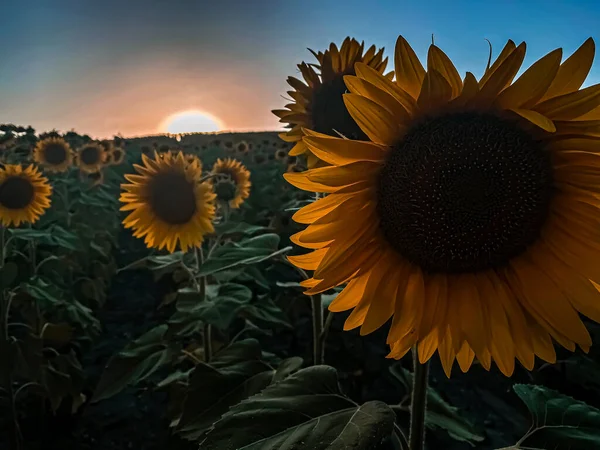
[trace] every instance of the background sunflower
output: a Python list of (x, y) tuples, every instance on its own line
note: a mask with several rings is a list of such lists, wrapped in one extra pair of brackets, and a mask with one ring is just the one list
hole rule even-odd
[(105, 162), (107, 157), (107, 154), (104, 149), (100, 144), (92, 142), (84, 145), (77, 150), (77, 164), (81, 171), (88, 173), (92, 173), (97, 172), (101, 169)]
[[(373, 45), (364, 53), (364, 44), (348, 37), (343, 42), (339, 49), (333, 42), (327, 51), (317, 53), (309, 49), (318, 60), (318, 64), (309, 64), (302, 62), (298, 67), (305, 81), (290, 76), (286, 82), (295, 90), (287, 92), (295, 102), (286, 105), (285, 109), (272, 111), (290, 130), (279, 135), (282, 140), (296, 144), (290, 151), (291, 156), (307, 153), (309, 168), (318, 165), (318, 159), (302, 144), (303, 128), (333, 136), (342, 135), (350, 139), (366, 139), (366, 135), (349, 114), (344, 104), (342, 95), (347, 91), (343, 77), (347, 75), (355, 75), (355, 63), (362, 62), (380, 73), (384, 72), (387, 65), (387, 58), (383, 58), (384, 48), (377, 50)], [(391, 79), (394, 74), (390, 72), (385, 76)]]
[(50, 206), (50, 199), (52, 188), (48, 181), (35, 166), (31, 165), (25, 168), (20, 165), (5, 165), (0, 171), (0, 221), (3, 227), (18, 226), (23, 223), (35, 223)]
[(392, 318), (388, 339), (391, 349), (389, 357), (400, 358), (416, 344), (420, 361), (425, 363), (437, 349), (448, 377), (455, 359), (463, 371), (468, 370), (475, 356), (487, 370), (493, 359), (504, 374), (512, 375), (516, 358), (531, 371), (535, 355), (550, 363), (557, 360), (551, 338), (572, 352), (577, 344), (587, 352), (592, 341), (578, 313), (600, 322), (600, 273), (596, 262), (600, 257), (600, 233), (597, 226), (600, 205), (596, 193), (600, 191), (598, 122), (582, 120), (600, 108), (600, 84), (580, 89), (591, 67), (594, 45), (591, 39), (561, 64), (562, 50), (555, 50), (536, 62), (513, 83), (525, 56), (525, 43), (516, 46), (511, 40), (478, 82), (469, 71), (463, 81), (449, 58), (436, 45), (430, 45), (426, 71), (407, 42), (400, 36), (396, 46), (396, 79), (394, 83), (366, 64), (358, 63), (355, 76), (344, 77), (350, 93), (343, 96), (349, 112), (372, 142), (350, 141), (313, 132), (303, 140), (311, 152), (332, 166), (284, 176), (298, 188), (330, 194), (297, 212), (293, 218), (309, 227), (292, 237), (296, 244), (315, 250), (311, 254), (289, 258), (298, 267), (315, 271), (312, 279), (306, 282), (307, 294), (315, 294), (344, 283), (349, 283), (329, 307), (331, 311), (353, 310), (345, 324), (345, 330), (360, 327), (361, 334), (371, 333)]
[(59, 137), (49, 137), (38, 142), (33, 153), (33, 160), (44, 167), (48, 172), (64, 172), (70, 167), (73, 161), (73, 152), (69, 144), (63, 139)]
[(214, 182), (215, 190), (218, 200), (228, 203), (231, 208), (239, 208), (245, 199), (249, 197), (251, 184), (250, 181), (250, 173), (240, 161), (230, 158), (225, 159), (218, 159), (213, 166), (211, 173), (217, 175)]
[(133, 165), (139, 174), (129, 174), (124, 177), (131, 183), (121, 185), (123, 192), (119, 200), (126, 204), (121, 207), (121, 211), (132, 211), (123, 221), (124, 227), (133, 229), (135, 237), (142, 238), (148, 247), (165, 248), (172, 253), (179, 247), (183, 251), (201, 245), (205, 234), (213, 232), (212, 221), (215, 215), (214, 194), (210, 183), (199, 183), (202, 171), (201, 164), (187, 164), (181, 151), (175, 155), (168, 152), (162, 158), (155, 154), (154, 160), (142, 155), (143, 165)]

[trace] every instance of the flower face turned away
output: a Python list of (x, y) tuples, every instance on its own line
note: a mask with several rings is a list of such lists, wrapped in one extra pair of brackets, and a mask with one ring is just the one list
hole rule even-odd
[(425, 69), (405, 39), (399, 37), (395, 51), (395, 81), (361, 62), (355, 65), (356, 74), (343, 77), (348, 90), (343, 99), (350, 114), (367, 138), (354, 141), (309, 130), (303, 141), (309, 151), (329, 166), (283, 175), (299, 189), (329, 194), (296, 212), (293, 219), (308, 226), (291, 239), (312, 252), (289, 258), (297, 266), (315, 273), (304, 284), (313, 295), (347, 283), (330, 306), (331, 311), (352, 310), (344, 329), (360, 328), (361, 335), (370, 333), (392, 319), (387, 341), (391, 348), (389, 357), (401, 358), (415, 345), (422, 364), (437, 351), (448, 377), (455, 361), (467, 372), (475, 357), (489, 371), (492, 360), (507, 377), (513, 373), (516, 359), (528, 370), (533, 369), (535, 356), (552, 363), (556, 358), (553, 341), (572, 351), (577, 346), (588, 352), (592, 340), (579, 314), (600, 322), (600, 109), (600, 84), (581, 89), (593, 62), (595, 47), (591, 38), (563, 62), (560, 48), (543, 57), (514, 80), (525, 58), (526, 44), (509, 41), (479, 81), (469, 72), (462, 78), (447, 55), (431, 44)]

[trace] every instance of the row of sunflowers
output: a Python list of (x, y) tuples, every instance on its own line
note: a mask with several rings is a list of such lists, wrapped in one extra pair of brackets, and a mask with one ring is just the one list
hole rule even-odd
[[(2, 301), (3, 347), (8, 359), (2, 383), (12, 409), (12, 445), (22, 448), (17, 399), (28, 387), (43, 386), (54, 407), (69, 400), (73, 411), (106, 402), (131, 388), (168, 394), (164, 417), (178, 446), (188, 442), (201, 449), (280, 448), (341, 449), (411, 449), (439, 448), (600, 448), (600, 396), (598, 354), (591, 346), (600, 318), (598, 256), (598, 177), (600, 84), (581, 89), (593, 61), (594, 41), (588, 40), (563, 62), (561, 49), (549, 53), (518, 76), (527, 46), (509, 41), (494, 61), (491, 57), (479, 81), (471, 71), (462, 78), (448, 56), (432, 43), (424, 67), (406, 40), (400, 36), (394, 52), (394, 71), (386, 72), (385, 52), (350, 39), (313, 54), (318, 62), (298, 64), (304, 81), (290, 76), (290, 104), (274, 112), (289, 129), (280, 135), (284, 143), (221, 139), (197, 145), (183, 135), (173, 144), (132, 146), (89, 142), (74, 146), (57, 137), (38, 142), (32, 156), (38, 167), (4, 159), (0, 190), (3, 218)], [(78, 280), (96, 283), (95, 270), (66, 252), (55, 257), (70, 260), (68, 278), (52, 264), (64, 232), (73, 234), (86, 253), (104, 235), (107, 279), (89, 290), (105, 292), (110, 280), (143, 270), (152, 272), (155, 281), (168, 278), (173, 288), (159, 302), (164, 313), (111, 356), (89, 395), (84, 395), (76, 350), (62, 351), (48, 336), (70, 343), (78, 319), (47, 320), (61, 302), (39, 299), (56, 284), (72, 290)], [(116, 267), (112, 258), (120, 246), (114, 237), (124, 235), (144, 243), (144, 254)], [(488, 392), (474, 389), (476, 378), (457, 386), (455, 361), (466, 378), (477, 372)], [(32, 314), (10, 312), (21, 292), (26, 292)], [(28, 348), (37, 350), (32, 379), (21, 368)], [(51, 183), (62, 201), (57, 217), (51, 216)], [(48, 373), (64, 373), (74, 382), (50, 385)], [(519, 398), (534, 418), (532, 426), (518, 409)], [(84, 303), (89, 317), (106, 302)], [(102, 174), (101, 182), (86, 183), (81, 174)], [(98, 232), (93, 236), (78, 232), (79, 223)], [(110, 226), (90, 227), (90, 221), (110, 221)], [(489, 420), (510, 423), (495, 431)], [(585, 393), (587, 403), (564, 394)], [(106, 208), (91, 213), (88, 206), (102, 203)], [(294, 245), (311, 250), (297, 255)]]

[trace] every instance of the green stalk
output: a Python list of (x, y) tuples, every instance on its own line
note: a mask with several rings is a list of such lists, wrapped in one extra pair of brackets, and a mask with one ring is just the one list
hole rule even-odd
[(322, 299), (320, 293), (315, 295), (311, 296), (312, 320), (313, 324), (313, 365), (322, 365), (324, 361), (323, 317)]
[(411, 398), (411, 412), (410, 423), (409, 446), (409, 450), (423, 450), (425, 445), (425, 422), (427, 403), (427, 396), (429, 369), (429, 361), (422, 365), (419, 361), (417, 347), (412, 348), (413, 360), (413, 386)]
[[(212, 328), (210, 324), (206, 323), (203, 326), (203, 340), (204, 358), (205, 362), (209, 362), (212, 358)], [(202, 302), (206, 301), (206, 277), (202, 276), (195, 280), (196, 288), (199, 294), (201, 303)], [(195, 248), (194, 253), (195, 259), (196, 273), (198, 273), (204, 261), (203, 252), (201, 245)]]

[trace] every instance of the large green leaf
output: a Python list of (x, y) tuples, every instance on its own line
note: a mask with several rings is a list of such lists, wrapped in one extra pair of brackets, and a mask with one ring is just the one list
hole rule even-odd
[(512, 388), (525, 404), (533, 416), (533, 427), (522, 443), (528, 447), (577, 450), (586, 450), (600, 448), (600, 410), (543, 386), (533, 385), (516, 384)]
[(277, 250), (280, 237), (276, 234), (265, 234), (254, 237), (237, 242), (230, 242), (216, 249), (201, 266), (198, 276), (203, 276), (210, 275), (220, 271), (233, 268), (242, 265), (249, 265), (258, 263), (278, 255), (285, 253), (291, 249), (291, 247), (287, 247), (283, 249)]
[(376, 401), (368, 402), (363, 405), (357, 405), (342, 394), (339, 388), (335, 369), (327, 366), (314, 366), (299, 371), (233, 407), (211, 428), (206, 437), (200, 444), (200, 448), (208, 450), (273, 450), (283, 448), (291, 449), (332, 450), (362, 450), (375, 449), (392, 433), (395, 417), (393, 411), (384, 403)]
[(239, 313), (241, 316), (263, 328), (267, 329), (278, 328), (292, 328), (292, 326), (289, 322), (288, 318), (282, 309), (274, 303), (272, 299), (267, 295), (265, 295), (260, 297), (255, 301), (242, 307)]
[(228, 221), (221, 224), (215, 225), (215, 234), (221, 236), (225, 236), (237, 234), (244, 235), (250, 235), (266, 229), (261, 226), (249, 224), (244, 222)]
[[(456, 407), (452, 406), (445, 401), (433, 387), (429, 386), (427, 396), (426, 426), (430, 429), (443, 429), (455, 440), (466, 442), (473, 446), (477, 443), (484, 440), (484, 436), (480, 435), (472, 424), (465, 418), (461, 414), (460, 410)], [(408, 393), (412, 388), (412, 382), (413, 374), (397, 364), (390, 368), (391, 374), (404, 385)]]
[(109, 398), (118, 393), (128, 385), (138, 383), (153, 374), (160, 368), (172, 360), (176, 353), (163, 342), (163, 337), (167, 329), (167, 325), (161, 325), (152, 329), (136, 340), (127, 345), (122, 351), (111, 357), (103, 373), (93, 396), (92, 403)]

